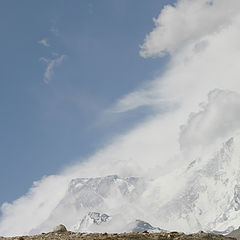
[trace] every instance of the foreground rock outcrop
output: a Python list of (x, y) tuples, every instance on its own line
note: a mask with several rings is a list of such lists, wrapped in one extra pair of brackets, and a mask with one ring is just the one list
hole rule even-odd
[(56, 226), (53, 231), (53, 232), (58, 233), (60, 233), (67, 232), (67, 231), (66, 227), (62, 224), (61, 224), (57, 226)]
[(227, 237), (220, 235), (213, 234), (201, 232), (200, 233), (190, 234), (187, 235), (183, 233), (174, 232), (166, 233), (150, 233), (146, 232), (140, 233), (123, 233), (119, 234), (97, 233), (78, 233), (66, 231), (61, 231), (57, 232), (43, 233), (39, 235), (15, 237), (0, 237), (0, 240), (233, 240), (237, 238)]

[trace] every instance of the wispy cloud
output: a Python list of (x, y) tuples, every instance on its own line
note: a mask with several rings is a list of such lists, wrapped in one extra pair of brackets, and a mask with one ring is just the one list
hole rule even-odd
[(43, 39), (38, 41), (38, 43), (46, 47), (50, 47), (50, 44), (49, 44), (47, 39), (45, 38)]
[(39, 61), (42, 61), (46, 63), (47, 63), (47, 65), (46, 69), (44, 73), (43, 81), (47, 84), (51, 81), (54, 75), (54, 70), (57, 66), (61, 65), (62, 62), (66, 59), (66, 55), (59, 55), (61, 56), (54, 58), (56, 59), (48, 59), (43, 57), (39, 59), (41, 60)]
[(119, 100), (113, 107), (110, 111), (117, 113), (121, 113), (133, 110), (143, 106), (148, 106), (159, 105), (163, 102), (156, 96), (160, 95), (158, 94), (158, 90), (157, 88), (155, 92), (154, 89), (148, 89), (150, 88), (145, 89), (143, 88), (129, 94), (128, 94)]

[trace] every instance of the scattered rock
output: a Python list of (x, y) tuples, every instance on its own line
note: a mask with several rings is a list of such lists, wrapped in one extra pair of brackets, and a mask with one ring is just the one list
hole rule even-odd
[[(54, 232), (46, 233), (46, 235), (38, 234), (40, 235), (6, 238), (0, 237), (0, 240), (236, 240), (236, 238), (227, 237), (222, 235), (218, 235), (209, 233), (199, 233), (187, 234), (176, 232), (172, 232), (168, 233), (164, 232), (158, 233), (122, 233), (118, 234), (104, 233), (83, 233), (71, 232), (67, 231), (65, 225), (58, 225), (54, 230)], [(63, 232), (65, 234), (59, 234)]]
[(66, 227), (62, 224), (61, 224), (57, 226), (56, 226), (53, 231), (55, 233), (63, 232), (67, 232), (67, 231)]

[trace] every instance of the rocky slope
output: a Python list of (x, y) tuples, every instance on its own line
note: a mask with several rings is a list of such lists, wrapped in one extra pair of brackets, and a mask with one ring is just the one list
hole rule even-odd
[(187, 235), (183, 233), (174, 232), (168, 233), (124, 233), (118, 234), (96, 233), (78, 233), (66, 231), (67, 232), (54, 232), (39, 234), (41, 235), (14, 237), (8, 238), (0, 237), (0, 240), (205, 240), (233, 240), (236, 238), (226, 237), (221, 235), (217, 235), (203, 232), (199, 233), (191, 234)]

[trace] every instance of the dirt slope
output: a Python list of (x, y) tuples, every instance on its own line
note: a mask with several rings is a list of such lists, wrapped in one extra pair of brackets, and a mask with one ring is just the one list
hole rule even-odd
[(174, 232), (168, 233), (129, 233), (113, 234), (101, 233), (103, 234), (97, 233), (76, 233), (67, 231), (65, 232), (56, 232), (44, 233), (39, 235), (29, 236), (6, 237), (0, 237), (0, 240), (206, 240), (232, 240), (236, 238), (226, 237), (221, 235), (217, 235), (203, 232), (199, 233), (191, 234), (187, 235), (183, 233)]

